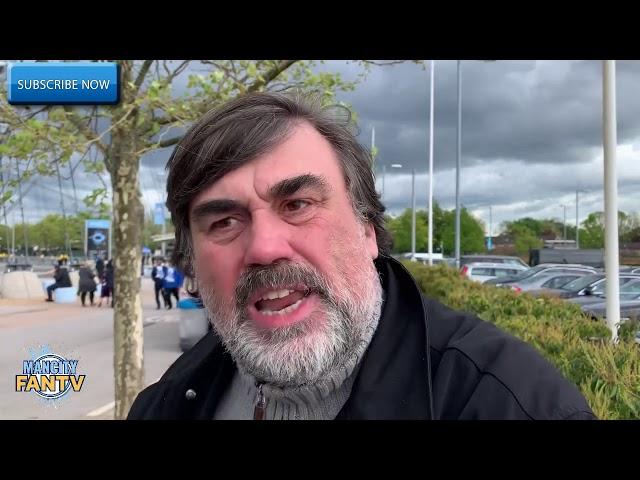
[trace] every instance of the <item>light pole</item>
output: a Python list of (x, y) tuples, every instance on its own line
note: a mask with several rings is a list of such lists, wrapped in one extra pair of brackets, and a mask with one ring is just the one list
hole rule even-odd
[[(6, 202), (3, 201), (2, 205), (3, 213), (3, 217), (6, 230), (7, 250), (9, 252), (9, 244), (8, 225), (6, 211)], [(4, 177), (4, 171), (3, 156), (0, 155), (0, 184), (6, 185)], [(9, 125), (4, 123), (0, 123), (0, 136), (4, 142), (5, 135), (9, 129)], [(0, 72), (3, 67), (1, 62), (0, 64)]]
[(371, 139), (371, 151), (372, 167), (372, 171), (375, 172), (375, 126), (372, 126)]
[[(22, 181), (20, 177), (20, 172), (18, 158), (16, 158), (16, 165), (18, 185), (19, 201), (20, 208), (22, 221), (24, 241), (25, 261), (27, 263), (29, 262), (28, 247), (28, 241), (27, 226), (25, 222), (24, 209), (23, 204)], [(14, 224), (14, 230), (15, 228), (15, 222)]]
[[(411, 246), (412, 250), (411, 260), (415, 262), (416, 246), (416, 207), (415, 184), (415, 169), (412, 169), (412, 188), (411, 192), (412, 198), (412, 225)], [(431, 240), (431, 237), (428, 238)], [(430, 262), (431, 264), (431, 257)]]
[[(460, 269), (460, 202), (459, 198), (460, 182), (461, 144), (462, 122), (462, 81), (461, 60), (457, 60), (457, 139), (456, 162), (456, 178), (455, 201), (456, 214), (455, 221), (455, 255), (456, 267)], [(495, 60), (481, 60), (484, 62), (495, 62)]]
[[(416, 169), (412, 168), (411, 173), (412, 177), (411, 196), (412, 221), (411, 232), (411, 261), (415, 261), (416, 247), (416, 206), (415, 183), (415, 170)], [(402, 164), (391, 164), (390, 167), (399, 169), (403, 167)]]
[(489, 209), (489, 244), (491, 248), (488, 250), (492, 250), (493, 249), (493, 245), (492, 226), (492, 207), (490, 204)]
[(456, 160), (456, 175), (455, 198), (455, 207), (456, 211), (455, 220), (455, 256), (456, 268), (460, 269), (460, 204), (459, 200), (460, 180), (461, 145), (461, 125), (462, 121), (461, 110), (462, 95), (461, 80), (461, 61), (457, 59), (457, 137)]
[[(382, 201), (384, 204), (385, 193), (385, 189), (386, 169), (386, 165), (384, 162), (382, 165), (383, 172), (382, 179), (382, 191), (381, 195)], [(402, 164), (391, 164), (390, 167), (393, 168), (402, 168)]]
[(618, 279), (619, 265), (617, 181), (616, 162), (617, 134), (616, 103), (616, 80), (615, 61), (606, 59), (603, 63), (603, 134), (604, 168), (605, 225), (605, 264), (606, 286), (606, 322), (611, 330), (613, 343), (618, 341), (617, 331), (620, 319), (619, 283)]
[(567, 206), (563, 204), (559, 205), (563, 208), (563, 240), (565, 240), (567, 239), (566, 230), (566, 210)]
[(576, 249), (580, 249), (579, 242), (579, 193), (586, 193), (586, 191), (578, 188), (577, 190), (576, 188)]
[(433, 210), (432, 206), (433, 200), (433, 158), (434, 136), (434, 100), (435, 78), (434, 74), (435, 66), (435, 61), (431, 59), (430, 84), (430, 119), (429, 152), (429, 181), (428, 204), (428, 242), (429, 266), (433, 265), (432, 255), (433, 253)]

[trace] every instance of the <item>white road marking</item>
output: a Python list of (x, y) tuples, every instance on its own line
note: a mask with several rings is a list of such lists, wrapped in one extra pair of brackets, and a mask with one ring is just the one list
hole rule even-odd
[[(85, 416), (89, 417), (96, 417), (101, 415), (114, 408), (115, 406), (115, 401), (113, 401), (109, 403), (90, 412)], [(160, 379), (162, 377), (158, 377), (153, 383), (157, 383)]]
[(115, 406), (115, 401), (113, 401), (109, 403), (88, 413), (87, 416), (90, 417), (94, 417), (99, 416), (114, 408)]

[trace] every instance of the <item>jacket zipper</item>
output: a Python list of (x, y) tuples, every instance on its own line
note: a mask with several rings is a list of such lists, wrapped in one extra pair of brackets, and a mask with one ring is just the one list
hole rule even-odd
[(257, 382), (256, 385), (257, 389), (256, 402), (254, 409), (254, 420), (264, 420), (266, 411), (266, 404), (264, 395), (262, 389), (264, 384)]

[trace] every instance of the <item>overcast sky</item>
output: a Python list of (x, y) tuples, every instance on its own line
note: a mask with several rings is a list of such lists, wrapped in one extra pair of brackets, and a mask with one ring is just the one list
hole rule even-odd
[[(580, 187), (580, 221), (590, 212), (603, 209), (602, 118), (601, 61), (498, 61), (494, 62), (462, 61), (462, 139), (461, 202), (488, 225), (490, 204), (493, 212), (493, 230), (496, 234), (501, 222), (525, 216), (562, 219), (562, 204), (567, 205), (567, 222), (575, 223), (575, 191)], [(402, 170), (387, 168), (384, 201), (393, 214), (410, 206), (411, 169), (416, 168), (417, 206), (426, 208), (428, 184), (429, 78), (428, 62), (423, 66), (408, 62), (400, 65), (373, 68), (367, 78), (352, 92), (340, 94), (338, 98), (353, 105), (359, 116), (360, 141), (369, 147), (371, 140), (371, 127), (375, 126), (378, 165), (402, 164)], [(626, 212), (640, 210), (640, 61), (618, 61), (617, 66), (618, 153), (619, 207)], [(456, 61), (436, 61), (435, 73), (434, 198), (445, 208), (453, 208), (455, 199), (455, 169), (457, 105)], [(147, 207), (162, 199), (163, 168), (171, 148), (145, 156), (142, 163), (142, 186)], [(60, 201), (56, 181), (40, 181), (42, 188), (34, 187), (26, 196), (26, 216), (33, 221), (50, 211), (59, 210)], [(331, 60), (320, 68), (341, 72), (345, 78), (352, 78), (362, 70), (357, 64)], [(93, 187), (85, 179), (77, 182), (79, 199)], [(73, 206), (73, 194), (68, 180), (65, 184), (65, 201)], [(380, 190), (382, 173), (379, 169), (378, 176)]]

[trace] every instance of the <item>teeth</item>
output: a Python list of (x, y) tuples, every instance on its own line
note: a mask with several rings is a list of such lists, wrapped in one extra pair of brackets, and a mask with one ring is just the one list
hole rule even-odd
[(270, 291), (264, 294), (261, 298), (261, 300), (270, 300), (280, 298), (282, 298), (294, 292), (294, 290), (289, 290), (286, 289), (282, 290), (278, 290)]
[(287, 314), (297, 309), (302, 302), (302, 298), (301, 300), (299, 300), (293, 304), (285, 308), (278, 311), (264, 310), (261, 311), (261, 313), (268, 316), (275, 315), (282, 315)]

